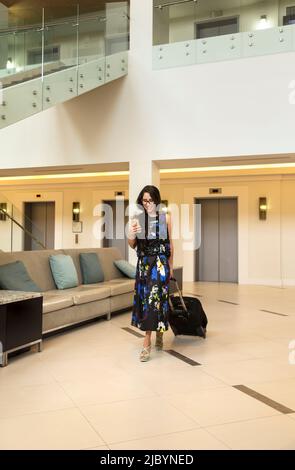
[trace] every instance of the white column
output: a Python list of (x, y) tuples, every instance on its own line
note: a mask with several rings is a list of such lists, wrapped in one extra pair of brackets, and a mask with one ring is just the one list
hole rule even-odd
[[(130, 59), (136, 61), (136, 66), (144, 66), (146, 63), (146, 59), (148, 54), (150, 55), (152, 51), (153, 21), (153, 9), (152, 0), (132, 0), (130, 4)], [(151, 69), (151, 57), (150, 58), (150, 62), (147, 63)], [(135, 17), (137, 21), (134, 21)]]
[[(130, 6), (130, 15), (131, 19), (130, 26), (130, 37), (129, 68), (130, 73), (128, 80), (132, 80), (136, 82), (136, 87), (144, 97), (146, 82), (141, 80), (144, 75), (146, 81), (152, 80), (153, 71), (151, 65), (152, 58), (153, 24), (153, 4), (152, 0), (132, 0)], [(156, 163), (152, 161), (150, 156), (153, 151), (151, 129), (143, 127), (141, 130), (141, 154), (135, 157), (136, 150), (129, 163), (129, 204), (135, 203), (138, 195), (142, 188), (146, 185), (156, 185), (160, 190), (160, 179), (159, 170)], [(135, 250), (129, 248), (129, 262), (136, 265), (137, 259)], [(139, 111), (139, 122), (142, 117)], [(131, 20), (136, 17), (136, 21)], [(153, 109), (151, 102), (151, 110)]]
[[(143, 187), (147, 185), (154, 185), (160, 189), (160, 172), (158, 167), (156, 163), (150, 160), (144, 159), (138, 159), (129, 163), (129, 204), (135, 204), (138, 196)], [(136, 251), (130, 248), (129, 249), (129, 263), (136, 264), (137, 260)]]

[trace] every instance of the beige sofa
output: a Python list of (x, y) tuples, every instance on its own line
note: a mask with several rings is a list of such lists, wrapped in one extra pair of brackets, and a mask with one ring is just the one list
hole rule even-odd
[[(31, 278), (41, 289), (43, 293), (43, 334), (105, 315), (109, 321), (112, 313), (127, 308), (131, 308), (133, 303), (134, 288), (135, 280), (125, 277), (116, 267), (112, 261), (122, 259), (120, 252), (117, 248), (92, 248), (88, 249), (71, 249), (5, 253), (0, 251), (0, 265), (5, 264), (19, 260), (23, 262)], [(49, 258), (50, 254), (66, 254), (72, 257), (78, 274), (79, 286), (71, 289), (61, 290), (56, 289), (49, 265)], [(79, 253), (95, 252), (98, 256), (104, 272), (104, 282), (91, 285), (83, 285), (79, 259)]]

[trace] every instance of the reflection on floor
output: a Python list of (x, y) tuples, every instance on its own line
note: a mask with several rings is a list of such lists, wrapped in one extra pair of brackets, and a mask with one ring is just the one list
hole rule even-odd
[(0, 449), (263, 449), (295, 449), (295, 289), (208, 283), (185, 283), (184, 291), (199, 295), (209, 320), (207, 339), (180, 336), (175, 338), (170, 329), (164, 336), (165, 351), (158, 352), (153, 347), (150, 362), (142, 363), (138, 360), (143, 338), (130, 333), (130, 329), (141, 334), (137, 329), (130, 327), (130, 313), (115, 315), (110, 322), (104, 320), (45, 340), (43, 353), (39, 354), (29, 352), (10, 359), (8, 367), (0, 370)]

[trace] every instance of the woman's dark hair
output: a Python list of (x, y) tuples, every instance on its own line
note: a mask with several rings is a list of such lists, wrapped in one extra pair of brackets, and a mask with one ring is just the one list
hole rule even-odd
[(161, 198), (159, 189), (155, 186), (151, 185), (148, 185), (144, 187), (139, 194), (136, 203), (142, 205), (143, 207), (143, 201), (142, 203), (144, 193), (149, 193), (152, 199), (156, 206), (159, 206), (161, 203)]
[(148, 215), (146, 210), (144, 206), (143, 205), (143, 199), (144, 193), (149, 193), (151, 197), (151, 198), (156, 206), (157, 212), (159, 212), (161, 208), (161, 198), (159, 189), (155, 186), (151, 185), (147, 185), (142, 189), (137, 198), (136, 203), (144, 208), (144, 219), (145, 229), (144, 234), (145, 232), (145, 237), (147, 237), (148, 229)]

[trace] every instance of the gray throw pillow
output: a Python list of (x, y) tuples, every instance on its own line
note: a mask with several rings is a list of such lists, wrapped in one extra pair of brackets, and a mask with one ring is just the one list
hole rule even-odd
[(82, 274), (83, 284), (93, 284), (105, 281), (104, 280), (104, 275), (97, 253), (80, 253), (79, 255), (81, 271)]
[(136, 275), (136, 267), (129, 263), (128, 261), (124, 260), (117, 260), (115, 261), (114, 262), (115, 266), (126, 276), (129, 278), (135, 279)]
[(0, 285), (1, 289), (10, 290), (30, 292), (41, 292), (41, 290), (34, 282), (29, 275), (25, 266), (22, 261), (18, 261), (0, 266)]
[(77, 272), (72, 259), (70, 255), (57, 254), (59, 255), (50, 255), (49, 258), (50, 266), (51, 270), (57, 289), (62, 289), (60, 290), (71, 288), (78, 286), (78, 277)]

